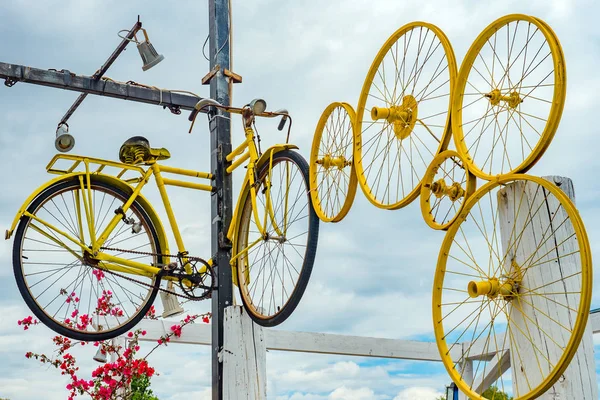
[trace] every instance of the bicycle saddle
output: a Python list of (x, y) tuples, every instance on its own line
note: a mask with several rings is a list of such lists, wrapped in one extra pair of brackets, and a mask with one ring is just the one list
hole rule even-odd
[(168, 150), (164, 148), (151, 148), (148, 140), (141, 136), (134, 136), (124, 142), (119, 151), (119, 158), (121, 162), (128, 164), (139, 164), (159, 160), (164, 160), (170, 158), (170, 154)]

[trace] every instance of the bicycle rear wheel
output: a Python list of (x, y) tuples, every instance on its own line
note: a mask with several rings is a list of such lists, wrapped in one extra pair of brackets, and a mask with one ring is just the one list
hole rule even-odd
[(256, 182), (257, 208), (260, 225), (263, 225), (267, 201), (272, 203), (272, 216), (267, 213), (265, 235), (261, 234), (257, 224), (251, 198), (250, 187), (246, 187), (242, 192), (240, 217), (237, 223), (237, 232), (234, 242), (234, 255), (237, 254), (237, 280), (243, 304), (253, 320), (262, 326), (276, 326), (286, 320), (296, 308), (306, 288), (313, 266), (317, 247), (319, 220), (313, 208), (309, 192), (308, 165), (302, 156), (292, 150), (284, 150), (273, 155), (271, 168), (268, 161), (260, 169)]
[[(156, 296), (158, 288), (157, 277), (136, 275), (120, 272), (118, 276), (110, 272), (101, 261), (96, 264), (85, 259), (81, 248), (44, 223), (50, 224), (73, 237), (81, 240), (86, 244), (90, 243), (89, 220), (97, 236), (102, 232), (118, 208), (122, 206), (130, 196), (118, 188), (92, 177), (90, 190), (91, 212), (87, 215), (79, 179), (75, 178), (52, 185), (34, 200), (26, 210), (36, 218), (23, 216), (17, 229), (13, 249), (13, 265), (15, 278), (20, 292), (27, 305), (39, 320), (58, 334), (77, 340), (94, 341), (110, 339), (129, 331), (146, 315)], [(150, 253), (162, 253), (157, 233), (147, 210), (135, 200), (127, 213), (127, 218), (132, 218), (139, 224), (140, 232), (132, 232), (132, 225), (121, 221), (107, 239), (105, 247), (123, 248), (123, 252), (102, 250), (111, 255), (147, 264), (159, 265), (162, 257), (127, 253), (126, 250)], [(84, 179), (84, 189), (87, 197), (88, 189)], [(92, 221), (86, 216), (94, 216)]]

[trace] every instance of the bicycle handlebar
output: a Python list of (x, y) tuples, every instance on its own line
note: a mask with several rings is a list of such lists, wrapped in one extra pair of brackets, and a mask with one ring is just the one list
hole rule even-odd
[[(195, 106), (188, 118), (189, 121), (194, 122), (199, 112), (204, 108), (212, 106), (223, 110), (230, 113), (241, 114), (243, 115), (249, 109), (248, 105), (241, 108), (225, 106), (213, 99), (206, 98), (199, 101)], [(285, 109), (281, 109), (273, 112), (262, 111), (264, 112), (253, 115), (256, 116), (270, 118), (282, 116), (282, 118), (277, 129), (281, 132), (284, 128), (286, 123), (289, 118), (289, 112)]]

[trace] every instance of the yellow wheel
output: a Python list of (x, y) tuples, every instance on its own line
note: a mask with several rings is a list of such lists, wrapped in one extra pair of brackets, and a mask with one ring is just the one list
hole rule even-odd
[(449, 41), (443, 32), (434, 25), (422, 22), (413, 22), (402, 27), (387, 40), (372, 63), (364, 83), (358, 103), (355, 133), (355, 168), (359, 183), (369, 201), (378, 207), (386, 209), (398, 209), (408, 204), (418, 196), (423, 175), (434, 156), (446, 148), (450, 136), (449, 124), (451, 97), (457, 72), (455, 56)]
[(433, 317), (435, 336), (444, 365), (454, 382), (471, 399), (484, 399), (481, 395), (489, 385), (494, 385), (504, 392), (511, 392), (516, 400), (534, 399), (552, 386), (565, 370), (579, 346), (587, 321), (591, 299), (592, 269), (590, 249), (584, 226), (574, 205), (561, 189), (550, 181), (526, 175), (505, 175), (477, 190), (467, 201), (456, 222), (449, 227), (440, 251), (433, 287)]
[(318, 217), (325, 222), (339, 222), (344, 218), (350, 209), (354, 200), (357, 186), (357, 180), (353, 165), (353, 130), (355, 118), (355, 112), (349, 104), (345, 103), (334, 102), (325, 109), (318, 123), (313, 140), (310, 159), (310, 185), (312, 202)]
[(550, 27), (539, 19), (524, 15), (514, 14), (500, 18), (488, 26), (478, 37), (469, 50), (461, 66), (453, 98), (452, 117), (452, 130), (457, 150), (467, 161), (472, 172), (480, 178), (490, 180), (497, 175), (526, 172), (539, 160), (549, 145), (557, 129), (565, 102), (566, 74), (564, 55), (558, 39)]
[(467, 165), (462, 157), (457, 152), (450, 150), (446, 150), (435, 157), (426, 172), (421, 189), (421, 210), (425, 222), (434, 229), (446, 230), (455, 220), (465, 204), (466, 199), (476, 190), (476, 179), (474, 175), (470, 174)]

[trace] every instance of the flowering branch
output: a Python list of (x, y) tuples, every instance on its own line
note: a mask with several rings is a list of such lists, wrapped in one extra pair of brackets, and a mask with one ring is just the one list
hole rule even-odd
[[(148, 364), (147, 358), (160, 346), (166, 346), (172, 336), (180, 337), (184, 327), (195, 322), (199, 317), (205, 323), (210, 323), (211, 313), (196, 315), (188, 315), (178, 324), (171, 326), (171, 331), (160, 338), (155, 346), (142, 358), (135, 357), (140, 350), (139, 340), (148, 333), (140, 329), (127, 333), (129, 344), (125, 349), (109, 341), (93, 342), (103, 355), (112, 355), (113, 361), (101, 365), (93, 371), (89, 380), (79, 378), (77, 374), (79, 368), (76, 364), (76, 358), (68, 351), (77, 345), (84, 346), (87, 342), (75, 342), (66, 337), (58, 335), (53, 338), (53, 342), (57, 347), (56, 354), (53, 358), (43, 354), (27, 352), (25, 356), (29, 359), (35, 359), (44, 364), (50, 365), (61, 371), (61, 375), (67, 375), (71, 381), (65, 386), (69, 393), (68, 400), (72, 400), (79, 395), (87, 395), (93, 400), (111, 400), (129, 398), (133, 395), (132, 387), (138, 387), (133, 382), (149, 382), (150, 378), (156, 374), (155, 369)], [(83, 329), (91, 324), (88, 314), (80, 315), (74, 311), (72, 315), (73, 320), (65, 320), (68, 325)], [(111, 301), (111, 293), (107, 290), (97, 312), (111, 314), (120, 312)], [(26, 330), (31, 326), (41, 323), (30, 316), (16, 322)], [(146, 316), (151, 319), (157, 319), (153, 305)], [(79, 302), (78, 298), (73, 293), (67, 297), (68, 302)]]

